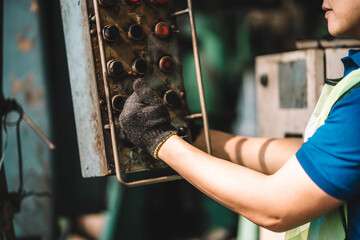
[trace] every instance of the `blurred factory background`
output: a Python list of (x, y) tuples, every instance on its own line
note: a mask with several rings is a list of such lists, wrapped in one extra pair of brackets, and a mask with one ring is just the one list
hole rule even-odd
[[(259, 239), (258, 228), (207, 197), (183, 180), (135, 188), (123, 188), (114, 176), (97, 178), (82, 178), (77, 143), (61, 14), (61, 1), (33, 0), (3, 0), (2, 37), (2, 90), (5, 98), (15, 98), (27, 114), (56, 145), (56, 151), (51, 151), (25, 122), (20, 125), (23, 165), (24, 190), (46, 193), (38, 196), (29, 194), (21, 202), (20, 212), (14, 215), (13, 223), (17, 239), (98, 239), (143, 240), (229, 239), (246, 240)], [(327, 36), (326, 22), (321, 9), (322, 0), (227, 0), (193, 1), (210, 124), (211, 128), (248, 136), (258, 136), (257, 125), (255, 79), (255, 56), (294, 50), (296, 39), (310, 39)], [(190, 34), (187, 17), (180, 17), (178, 21), (184, 78), (190, 110), (195, 113), (200, 111)], [(18, 151), (15, 125), (18, 115), (14, 113), (8, 116), (5, 123), (7, 130), (2, 132), (2, 140), (4, 163), (1, 170), (5, 172), (9, 192), (17, 191), (20, 183), (19, 174)], [(176, 0), (177, 9), (185, 8), (186, 1)], [(5, 226), (1, 225), (0, 230), (4, 231)]]

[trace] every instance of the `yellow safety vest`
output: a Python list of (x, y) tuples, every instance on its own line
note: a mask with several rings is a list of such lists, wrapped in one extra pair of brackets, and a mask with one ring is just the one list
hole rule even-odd
[[(318, 128), (323, 125), (330, 112), (331, 108), (340, 100), (355, 88), (360, 85), (360, 68), (350, 73), (340, 81), (339, 80), (326, 80), (324, 87), (314, 111), (306, 128), (304, 138), (304, 143), (315, 133)], [(291, 240), (341, 240), (345, 239), (345, 232), (341, 215), (338, 209), (336, 209), (311, 222), (286, 232), (285, 240)]]

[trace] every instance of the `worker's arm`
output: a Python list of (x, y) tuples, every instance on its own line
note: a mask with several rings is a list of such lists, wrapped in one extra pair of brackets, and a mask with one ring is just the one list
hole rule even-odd
[[(261, 149), (266, 145), (270, 148), (269, 140), (253, 139), (248, 141), (249, 145), (241, 147), (240, 154), (244, 162), (250, 162), (257, 159), (257, 155), (265, 155), (264, 158), (272, 172), (276, 171), (269, 159), (276, 159), (277, 155), (282, 160), (274, 160), (274, 162), (286, 162), (277, 172), (271, 175), (267, 175), (232, 162), (211, 156), (196, 148), (179, 137), (173, 134), (177, 131), (170, 125), (170, 116), (165, 105), (152, 89), (146, 85), (144, 81), (139, 79), (134, 82), (134, 92), (127, 100), (119, 119), (121, 130), (126, 138), (152, 155), (160, 158), (196, 187), (217, 201), (254, 222), (269, 229), (276, 231), (283, 231), (313, 219), (325, 213), (342, 204), (342, 202), (332, 197), (319, 188), (308, 176), (301, 167), (294, 155), (287, 162), (285, 155), (294, 154), (296, 147), (288, 152), (287, 140), (274, 141), (271, 149), (272, 157), (267, 158), (268, 153), (263, 154)], [(242, 138), (224, 137), (222, 141), (219, 137), (215, 140), (225, 144), (225, 152), (230, 155), (236, 153), (237, 144)], [(243, 165), (254, 165), (253, 163)], [(287, 152), (284, 156), (283, 151)]]
[(279, 171), (272, 175), (266, 175), (231, 162), (220, 159), (209, 155), (189, 144), (177, 136), (172, 136), (163, 144), (159, 151), (158, 156), (188, 181), (200, 190), (212, 198), (221, 203), (230, 209), (242, 215), (257, 224), (274, 231), (283, 231), (310, 221), (343, 204), (343, 202), (327, 194), (314, 183), (304, 171), (294, 155), (286, 163)]
[[(257, 171), (267, 174), (272, 174), (282, 167), (291, 156), (294, 155), (301, 146), (303, 140), (299, 138), (283, 138), (279, 139), (263, 138), (253, 138), (234, 135), (214, 130), (210, 130), (213, 155), (219, 158), (232, 161), (233, 162)], [(206, 152), (206, 146), (205, 142), (204, 131), (202, 131), (193, 144), (196, 147)]]

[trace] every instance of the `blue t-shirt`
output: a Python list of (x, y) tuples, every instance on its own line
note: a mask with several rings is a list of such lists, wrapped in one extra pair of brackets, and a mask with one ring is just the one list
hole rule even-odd
[[(349, 239), (360, 239), (360, 87), (357, 87), (345, 97), (335, 104), (325, 122), (301, 148), (296, 154), (296, 156), (301, 165), (309, 176), (323, 191), (336, 198), (348, 202), (348, 219)], [(353, 70), (358, 69), (360, 65), (360, 51), (350, 50), (348, 57), (342, 59), (345, 68), (344, 77)]]

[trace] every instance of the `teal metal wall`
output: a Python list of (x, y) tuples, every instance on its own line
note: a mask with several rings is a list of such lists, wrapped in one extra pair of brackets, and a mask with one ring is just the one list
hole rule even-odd
[[(5, 0), (4, 24), (3, 84), (5, 98), (15, 98), (30, 117), (48, 136), (52, 136), (48, 101), (48, 95), (46, 83), (44, 52), (39, 11), (39, 5), (37, 1), (17, 0)], [(24, 167), (24, 187), (26, 191), (51, 192), (52, 179), (51, 172), (51, 154), (47, 147), (25, 122), (21, 122), (21, 136)], [(15, 216), (14, 223), (16, 235), (20, 237), (24, 236), (31, 237), (42, 237), (42, 239), (53, 239), (52, 214), (52, 200), (47, 198), (32, 197), (25, 198), (21, 205), (21, 212)], [(8, 147), (4, 149), (6, 173), (9, 191), (17, 191), (19, 184), (18, 157), (15, 133), (15, 127), (8, 127)], [(16, 113), (9, 116), (8, 121), (13, 121), (17, 118)], [(3, 143), (7, 137), (3, 133)]]

